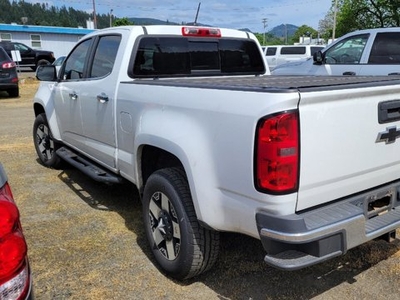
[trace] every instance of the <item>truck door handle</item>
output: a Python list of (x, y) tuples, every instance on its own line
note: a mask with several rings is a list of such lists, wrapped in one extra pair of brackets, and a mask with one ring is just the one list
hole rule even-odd
[(380, 102), (378, 105), (378, 118), (379, 124), (387, 123), (395, 121), (400, 120), (400, 100), (392, 100), (390, 101)]
[(354, 76), (357, 74), (355, 72), (351, 71), (346, 71), (345, 73), (344, 71), (342, 75), (347, 75)]
[(109, 97), (104, 93), (99, 94), (101, 95), (97, 95), (97, 99), (100, 103), (104, 103), (109, 101)]
[(73, 93), (69, 93), (69, 97), (73, 100), (77, 100), (78, 98), (78, 96), (76, 92), (71, 92)]

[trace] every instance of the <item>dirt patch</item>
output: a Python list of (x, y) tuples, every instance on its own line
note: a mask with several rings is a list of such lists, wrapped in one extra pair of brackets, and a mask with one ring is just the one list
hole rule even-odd
[(350, 251), (345, 255), (322, 264), (294, 272), (284, 272), (269, 267), (263, 262), (264, 252), (258, 240), (235, 234), (222, 234), (222, 245), (219, 260), (210, 272), (189, 281), (177, 282), (165, 276), (156, 268), (143, 231), (140, 202), (135, 188), (128, 184), (121, 186), (108, 186), (94, 182), (72, 168), (61, 170), (47, 169), (38, 163), (32, 141), (32, 126), (34, 119), (31, 101), (39, 83), (35, 79), (27, 79), (21, 85), (21, 97), (12, 99), (0, 93), (0, 160), (4, 165), (17, 202), (21, 211), (22, 224), (28, 241), (30, 259), (33, 272), (35, 295), (39, 299), (246, 299), (398, 299), (400, 294), (400, 241), (390, 244), (383, 241), (373, 241)]

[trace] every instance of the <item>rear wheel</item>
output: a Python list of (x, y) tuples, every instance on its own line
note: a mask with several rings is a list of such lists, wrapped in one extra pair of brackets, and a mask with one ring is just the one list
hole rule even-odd
[(53, 138), (52, 134), (47, 121), (46, 115), (43, 113), (37, 116), (34, 122), (33, 131), (33, 137), (35, 149), (38, 155), (40, 162), (44, 165), (51, 168), (59, 168), (61, 165), (61, 159), (56, 153), (56, 151), (60, 146)]
[(19, 97), (19, 89), (18, 87), (16, 88), (8, 89), (7, 91), (10, 97)]
[(160, 267), (169, 275), (174, 278), (181, 280), (193, 277), (202, 273), (210, 269), (217, 259), (219, 248), (219, 236), (218, 232), (204, 228), (198, 222), (193, 205), (187, 180), (183, 170), (176, 168), (169, 168), (156, 171), (150, 176), (145, 186), (143, 198), (143, 212), (144, 224), (147, 237), (156, 260)]

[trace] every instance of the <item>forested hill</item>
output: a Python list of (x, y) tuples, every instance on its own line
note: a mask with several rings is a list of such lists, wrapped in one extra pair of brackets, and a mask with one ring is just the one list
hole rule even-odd
[[(23, 1), (18, 2), (14, 1), (11, 3), (7, 0), (0, 0), (0, 23), (9, 24), (14, 23), (19, 24), (23, 24), (21, 17), (28, 17), (26, 24), (29, 25), (55, 26), (62, 27), (86, 27), (86, 21), (93, 18), (92, 14), (89, 14), (83, 11), (72, 9), (74, 8), (64, 6), (60, 8), (44, 4), (37, 4), (27, 3)], [(97, 24), (97, 28), (104, 28), (109, 26), (110, 22), (110, 18), (109, 14), (104, 14), (100, 15), (98, 13), (96, 18)]]
[[(25, 25), (49, 26), (64, 27), (70, 27), (74, 28), (81, 27), (86, 27), (86, 23), (89, 19), (93, 20), (93, 16), (87, 12), (64, 6), (60, 7), (51, 6), (47, 4), (31, 3), (27, 3), (23, 1), (18, 1), (0, 0), (0, 23), (7, 24), (15, 23), (20, 25), (23, 24), (22, 20), (23, 16), (27, 18)], [(138, 25), (165, 24), (175, 25), (176, 23), (150, 18), (127, 18), (128, 21)], [(287, 25), (281, 25), (273, 29), (269, 32), (271, 35), (280, 37), (284, 36), (284, 31), (290, 37), (297, 28), (295, 25), (285, 24)], [(110, 14), (96, 14), (97, 28), (100, 29), (110, 26)]]

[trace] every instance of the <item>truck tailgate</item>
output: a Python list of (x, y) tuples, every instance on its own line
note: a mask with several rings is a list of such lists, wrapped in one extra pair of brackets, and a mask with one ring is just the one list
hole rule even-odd
[(300, 90), (301, 99), (299, 104), (300, 122), (300, 176), (297, 211), (345, 197), (400, 178), (400, 140), (396, 140), (400, 135), (400, 85), (381, 86), (319, 91)]

